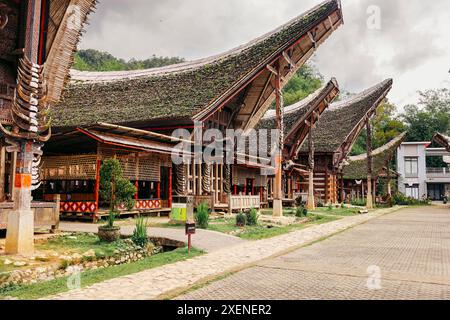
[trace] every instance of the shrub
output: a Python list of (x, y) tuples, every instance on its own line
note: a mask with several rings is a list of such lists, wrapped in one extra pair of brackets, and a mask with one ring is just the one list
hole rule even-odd
[(327, 206), (327, 210), (330, 211), (334, 210), (333, 209), (333, 205), (331, 204), (330, 204)]
[(324, 206), (325, 205), (321, 202), (318, 202), (317, 205), (318, 208), (323, 208)]
[(247, 224), (251, 226), (257, 225), (258, 221), (258, 212), (255, 208), (251, 208), (249, 212), (246, 214)]
[(240, 227), (244, 227), (247, 223), (247, 216), (242, 212), (240, 212), (240, 213), (236, 215), (236, 226)]
[(303, 206), (298, 206), (300, 207), (297, 207), (295, 212), (295, 216), (299, 218), (304, 217), (306, 217), (308, 213), (307, 209)]
[(392, 200), (393, 204), (398, 205), (404, 205), (408, 206), (419, 205), (428, 205), (430, 204), (429, 200), (425, 199), (426, 200), (421, 200), (415, 199), (411, 197), (408, 197), (402, 193), (398, 192), (393, 195)]
[(207, 204), (206, 203), (202, 203), (198, 205), (195, 216), (195, 220), (197, 224), (198, 228), (203, 229), (207, 229), (209, 224), (209, 208)]
[(115, 211), (110, 209), (107, 219), (106, 227), (111, 228), (115, 227), (114, 226), (114, 223), (118, 215), (119, 214)]
[(345, 209), (346, 208), (345, 203), (341, 203), (341, 207), (340, 205), (341, 209)]
[(143, 217), (139, 217), (136, 222), (135, 228), (133, 232), (132, 238), (131, 238), (134, 244), (143, 248), (148, 244), (148, 239), (147, 230), (148, 224), (146, 219), (145, 221)]
[(366, 200), (364, 199), (355, 199), (351, 200), (351, 205), (356, 206), (365, 207), (366, 205)]

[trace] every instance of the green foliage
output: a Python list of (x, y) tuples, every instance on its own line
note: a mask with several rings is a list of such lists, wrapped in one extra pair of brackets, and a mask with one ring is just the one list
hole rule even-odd
[(298, 207), (297, 207), (295, 212), (295, 216), (299, 218), (306, 217), (308, 213), (308, 211), (304, 206), (300, 206)]
[(116, 211), (112, 210), (110, 210), (108, 214), (106, 227), (112, 228), (114, 227), (114, 223), (118, 215), (118, 213)]
[(324, 206), (325, 205), (321, 202), (318, 202), (317, 205), (318, 208), (323, 208)]
[(407, 196), (400, 192), (398, 192), (393, 195), (392, 200), (393, 204), (397, 205), (412, 206), (425, 205), (429, 205), (430, 201), (426, 199), (422, 200), (415, 199)]
[(366, 205), (366, 200), (364, 199), (355, 199), (351, 200), (351, 205), (356, 206), (365, 207)]
[(133, 234), (131, 240), (132, 238), (133, 243), (143, 248), (147, 245), (149, 241), (147, 233), (148, 224), (147, 220), (142, 217), (139, 217), (136, 221), (135, 230), (134, 228)]
[(246, 215), (247, 221), (247, 225), (252, 226), (257, 225), (258, 223), (258, 212), (255, 208), (251, 208), (249, 212)]
[(209, 208), (207, 204), (206, 203), (202, 203), (198, 205), (195, 215), (195, 218), (198, 228), (203, 229), (207, 229), (209, 224)]
[(313, 64), (306, 64), (300, 68), (300, 69), (291, 79), (284, 88), (283, 91), (284, 105), (287, 106), (291, 105), (305, 98), (317, 90), (322, 86), (323, 82), (323, 77)]
[(123, 172), (120, 163), (117, 159), (108, 159), (103, 161), (100, 170), (100, 188), (99, 192), (102, 198), (110, 203), (110, 212), (109, 219), (112, 219), (113, 213), (115, 214), (115, 207), (119, 204), (124, 203), (129, 211), (133, 208), (135, 203), (133, 198), (136, 192), (135, 186), (129, 181), (123, 177)]
[(108, 53), (92, 49), (85, 50), (79, 50), (75, 55), (74, 65), (73, 68), (82, 71), (115, 71), (132, 70), (147, 69), (165, 66), (178, 63), (184, 62), (184, 59), (177, 57), (158, 57), (154, 55), (150, 58), (145, 60), (130, 59), (128, 62), (122, 59), (119, 59)]
[(247, 223), (247, 216), (242, 212), (241, 212), (236, 215), (236, 226), (240, 227), (244, 227)]
[(333, 209), (333, 205), (331, 204), (330, 204), (327, 206), (327, 210), (330, 211), (334, 210)]
[[(406, 130), (406, 126), (399, 118), (397, 114), (397, 107), (386, 100), (377, 108), (377, 114), (372, 118), (371, 122), (373, 130), (373, 137), (372, 141), (374, 150), (386, 144), (393, 139)], [(363, 130), (357, 140), (351, 152), (351, 155), (359, 155), (367, 152), (366, 143), (367, 136), (365, 130)]]
[(346, 208), (345, 203), (341, 203), (341, 209), (345, 209)]

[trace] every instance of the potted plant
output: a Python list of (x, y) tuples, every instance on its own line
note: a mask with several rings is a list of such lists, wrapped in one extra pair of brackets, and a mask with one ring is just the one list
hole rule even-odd
[(117, 205), (124, 203), (129, 211), (133, 208), (135, 203), (133, 198), (136, 191), (135, 186), (129, 181), (123, 177), (123, 172), (120, 163), (117, 159), (109, 159), (104, 161), (100, 169), (100, 194), (104, 200), (109, 201), (110, 206), (108, 219), (106, 224), (98, 228), (98, 235), (100, 240), (110, 242), (117, 241), (120, 237), (120, 227), (113, 225), (118, 214)]

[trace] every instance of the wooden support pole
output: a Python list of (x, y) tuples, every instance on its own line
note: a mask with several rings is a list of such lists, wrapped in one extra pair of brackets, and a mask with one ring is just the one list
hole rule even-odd
[(96, 167), (96, 173), (94, 191), (94, 196), (96, 207), (96, 213), (98, 213), (99, 209), (99, 192), (100, 180), (100, 176), (101, 160), (97, 160)]
[(283, 212), (282, 201), (283, 196), (282, 187), (282, 160), (283, 138), (284, 123), (283, 125), (282, 106), (281, 79), (281, 70), (280, 63), (278, 63), (277, 72), (274, 78), (275, 80), (276, 106), (276, 111), (277, 129), (280, 135), (279, 148), (275, 156), (275, 175), (274, 186), (273, 209), (273, 216), (278, 217), (282, 216)]
[(161, 199), (161, 182), (157, 182), (157, 192), (156, 197), (157, 199)]
[(170, 208), (172, 207), (173, 197), (172, 192), (173, 194), (172, 188), (173, 170), (173, 168), (169, 166), (168, 171), (168, 206)]
[(309, 152), (308, 165), (309, 169), (308, 180), (308, 190), (307, 205), (307, 209), (310, 211), (315, 210), (316, 208), (314, 193), (314, 178), (315, 156), (315, 148), (313, 138), (312, 126), (310, 129), (308, 136)]
[(373, 205), (372, 184), (372, 130), (370, 121), (369, 118), (366, 122), (367, 144), (366, 142), (367, 148), (367, 203), (366, 205), (367, 209), (373, 209)]
[(0, 202), (6, 201), (5, 200), (5, 181), (6, 173), (5, 169), (6, 165), (6, 147), (5, 147), (2, 145), (0, 145)]

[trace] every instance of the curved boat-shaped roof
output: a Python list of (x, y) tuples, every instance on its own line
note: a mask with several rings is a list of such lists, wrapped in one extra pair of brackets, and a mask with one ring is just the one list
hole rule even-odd
[[(372, 163), (373, 167), (372, 171), (375, 177), (379, 176), (382, 173), (383, 169), (387, 169), (389, 163), (392, 159), (396, 152), (399, 146), (402, 144), (406, 137), (406, 132), (401, 134), (395, 138), (385, 145), (377, 149), (372, 151)], [(367, 154), (357, 155), (359, 156), (348, 157), (348, 165), (344, 166), (343, 171), (344, 178), (347, 179), (363, 180), (367, 178)]]
[[(338, 166), (340, 162), (346, 158), (356, 140), (364, 126), (365, 119), (372, 116), (375, 113), (378, 106), (386, 96), (392, 87), (393, 79), (388, 79), (348, 99), (331, 104), (319, 120), (316, 129), (314, 129), (313, 135), (316, 153), (335, 154), (334, 165)], [(307, 148), (303, 147), (301, 151), (307, 153)]]
[[(247, 44), (217, 56), (156, 69), (113, 72), (72, 72), (72, 81), (65, 93), (63, 101), (52, 111), (54, 127), (64, 127), (90, 125), (102, 121), (113, 123), (135, 123), (161, 119), (177, 119), (205, 120), (213, 111), (227, 103), (239, 92), (264, 72), (269, 73), (265, 67), (302, 41), (310, 41), (315, 47), (324, 41), (326, 37), (342, 23), (342, 14), (339, 0), (328, 0), (308, 11), (279, 28)], [(293, 62), (301, 66), (312, 53), (305, 43), (303, 48), (299, 48), (298, 58)], [(282, 75), (288, 75), (289, 71)]]

